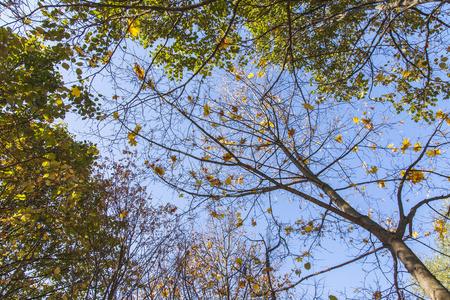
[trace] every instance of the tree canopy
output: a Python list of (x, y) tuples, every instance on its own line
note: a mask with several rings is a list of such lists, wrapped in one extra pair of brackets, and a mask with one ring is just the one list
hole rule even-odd
[[(93, 116), (116, 127), (109, 137), (103, 132), (102, 137), (125, 141), (136, 150), (145, 175), (176, 190), (191, 213), (195, 208), (219, 219), (224, 206), (237, 211), (236, 226), (265, 231), (279, 240), (278, 255), (292, 260), (292, 275), (299, 277), (277, 285), (268, 285), (260, 296), (275, 299), (284, 291), (294, 289), (300, 294), (304, 283), (315, 276), (373, 256), (377, 270), (388, 278), (378, 288), (361, 290), (362, 297), (377, 299), (410, 299), (414, 293), (403, 274), (407, 271), (431, 299), (448, 299), (450, 294), (418, 258), (415, 245), (429, 242), (429, 236), (443, 226), (425, 219), (434, 203), (439, 204), (450, 196), (448, 158), (449, 93), (448, 56), (449, 4), (445, 1), (289, 1), (206, 0), (202, 1), (64, 1), (38, 1), (38, 8), (26, 8), (20, 4), (10, 4), (8, 9), (17, 26), (37, 37), (44, 37), (51, 47), (37, 52), (42, 57), (48, 49), (60, 49), (61, 66), (76, 78), (77, 84), (66, 88), (60, 87), (61, 98), (51, 96), (43, 102), (60, 107), (64, 99), (69, 99), (83, 116)], [(301, 275), (315, 265), (315, 260), (304, 262), (304, 257), (320, 258), (320, 251), (342, 241), (352, 258), (340, 258), (310, 275)], [(102, 76), (110, 80), (110, 89), (106, 89), (99, 108), (90, 99), (95, 95)], [(207, 253), (211, 248), (197, 246), (199, 253)], [(281, 267), (267, 272), (284, 273)], [(187, 259), (184, 270), (191, 268)]]
[[(61, 44), (50, 46), (44, 44), (49, 41), (32, 35), (24, 37), (3, 26), (0, 30), (1, 77), (0, 94), (0, 254), (0, 294), (3, 299), (93, 299), (131, 294), (139, 287), (138, 262), (150, 266), (151, 257), (142, 257), (144, 251), (147, 255), (160, 250), (156, 245), (148, 246), (145, 241), (170, 240), (171, 235), (162, 231), (164, 223), (172, 208), (152, 206), (151, 200), (137, 181), (128, 180), (131, 174), (126, 165), (113, 164), (107, 166), (97, 163), (99, 150), (91, 143), (78, 141), (69, 133), (65, 124), (54, 122), (63, 117), (72, 106), (82, 116), (95, 116), (96, 109), (88, 94), (82, 95), (74, 85), (71, 89), (66, 87), (58, 70), (58, 64), (65, 59), (70, 59), (70, 51)], [(104, 173), (109, 169), (114, 170), (109, 178)]]

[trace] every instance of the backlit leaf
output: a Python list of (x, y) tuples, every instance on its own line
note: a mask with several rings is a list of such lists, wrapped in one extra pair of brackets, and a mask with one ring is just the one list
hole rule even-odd
[(306, 109), (310, 110), (314, 110), (314, 107), (311, 105), (307, 103), (302, 103), (302, 106)]
[(75, 97), (80, 97), (81, 93), (79, 89), (77, 88), (79, 87), (72, 87), (71, 91), (72, 95), (77, 96)]

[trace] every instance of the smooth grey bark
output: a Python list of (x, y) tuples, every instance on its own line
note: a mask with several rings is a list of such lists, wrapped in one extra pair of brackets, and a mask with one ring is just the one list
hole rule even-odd
[(411, 275), (412, 275), (419, 285), (432, 300), (450, 300), (450, 293), (436, 278), (427, 268), (414, 253), (405, 243), (404, 241), (396, 238), (393, 238), (387, 246), (391, 249), (396, 256), (403, 264)]

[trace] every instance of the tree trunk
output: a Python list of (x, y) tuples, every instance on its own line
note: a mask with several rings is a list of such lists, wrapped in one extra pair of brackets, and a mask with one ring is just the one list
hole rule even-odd
[(450, 300), (450, 293), (436, 278), (427, 268), (407, 245), (401, 239), (393, 238), (390, 242), (386, 244), (393, 252), (404, 265), (408, 271), (414, 278), (419, 285), (432, 300)]
[[(305, 163), (296, 159), (288, 150), (284, 145), (280, 143), (280, 147), (294, 163), (306, 178), (307, 178), (315, 185), (325, 192), (344, 214), (343, 217), (352, 222), (360, 226), (376, 236), (383, 244), (388, 247), (403, 264), (407, 270), (414, 278), (418, 284), (432, 300), (450, 300), (450, 292), (436, 278), (405, 243), (401, 238), (397, 237), (391, 232), (382, 227), (377, 223), (367, 216), (363, 215), (346, 202), (336, 191), (327, 184), (321, 181), (309, 168)], [(304, 198), (309, 200), (307, 196), (293, 189), (286, 189), (289, 191), (295, 193)], [(333, 207), (329, 206), (329, 210), (333, 211)], [(317, 201), (310, 201), (317, 204)]]

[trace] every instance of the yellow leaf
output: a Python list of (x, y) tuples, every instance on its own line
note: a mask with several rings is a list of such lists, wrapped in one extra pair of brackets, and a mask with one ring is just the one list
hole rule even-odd
[(210, 109), (211, 107), (206, 104), (203, 106), (203, 112), (204, 116), (208, 116), (210, 113)]
[(422, 143), (415, 143), (413, 149), (414, 152), (418, 152), (422, 149), (421, 144)]
[(375, 174), (378, 170), (379, 169), (375, 166), (373, 167), (369, 170), (366, 170), (366, 173), (369, 174)]
[[(306, 233), (307, 231), (308, 235), (314, 228), (314, 223), (311, 221), (309, 221), (307, 225), (308, 226), (304, 226), (301, 228), (305, 230)], [(308, 254), (309, 256), (309, 253)]]
[(79, 55), (83, 54), (83, 52), (81, 48), (78, 46), (76, 45), (73, 47)]
[(127, 216), (128, 212), (125, 210), (121, 212), (123, 213), (120, 214), (120, 218), (123, 218)]
[(272, 212), (271, 208), (268, 208), (267, 211), (269, 214), (272, 214)]
[(440, 149), (432, 149), (434, 150), (430, 150), (426, 151), (427, 156), (429, 157), (433, 157), (437, 155), (441, 155), (441, 153)]
[(254, 291), (259, 291), (260, 290), (260, 286), (256, 283), (252, 285), (254, 286), (253, 287)]
[(227, 153), (223, 155), (223, 160), (226, 162), (232, 159), (232, 155), (229, 153)]
[(436, 112), (436, 117), (440, 119), (444, 119), (448, 116), (442, 112), (441, 109), (437, 109), (439, 110)]
[(401, 148), (400, 148), (402, 153), (404, 154), (406, 149), (410, 147), (409, 146), (413, 145), (409, 142), (409, 138), (405, 139), (403, 139), (403, 142)]
[(163, 176), (165, 174), (165, 170), (161, 167), (155, 167), (154, 170), (155, 173), (161, 176)]
[(335, 138), (334, 139), (334, 140), (340, 143), (342, 143), (343, 142), (342, 137), (343, 136), (339, 135)]
[(232, 182), (230, 178), (229, 177), (225, 180), (225, 184), (227, 185), (230, 185)]
[(377, 181), (378, 187), (383, 188), (385, 187), (385, 182), (383, 179), (382, 181), (378, 181), (378, 183)]
[(253, 75), (255, 74), (251, 73), (246, 77), (250, 79), (251, 78), (255, 76)]
[(79, 89), (77, 88), (79, 87), (72, 87), (71, 92), (72, 90), (71, 94), (77, 97), (80, 97), (81, 93)]
[(361, 122), (364, 124), (369, 124), (371, 120), (372, 119), (361, 119)]
[(293, 231), (293, 228), (290, 226), (285, 226), (284, 229), (286, 231), (286, 235), (289, 236), (291, 231)]
[(229, 44), (233, 41), (232, 40), (230, 37), (226, 37), (226, 38), (222, 40), (221, 38), (217, 38), (217, 43), (219, 43), (219, 47), (218, 48), (219, 50), (226, 49), (231, 45)]
[(381, 74), (377, 74), (375, 77), (376, 80), (377, 78), (377, 81), (382, 81), (386, 78), (382, 75), (384, 74), (379, 73)]
[(133, 36), (137, 36), (140, 32), (140, 29), (139, 29), (135, 27), (133, 26), (135, 25), (131, 25), (129, 29), (129, 34), (130, 32)]
[(238, 259), (237, 257), (235, 261), (239, 268), (242, 264), (242, 258), (238, 257)]
[(60, 274), (61, 269), (59, 268), (61, 267), (56, 267), (54, 271), (54, 274), (55, 276)]
[(402, 73), (403, 76), (406, 77), (410, 75), (412, 73), (410, 71), (406, 70), (405, 69)]
[(137, 125), (133, 131), (134, 135), (138, 134), (139, 133), (141, 129), (141, 125)]
[(354, 117), (353, 120), (354, 123), (358, 124), (360, 121), (358, 117)]
[(417, 238), (419, 234), (416, 232), (412, 232), (412, 237)]
[(307, 103), (303, 103), (302, 105), (305, 109), (314, 110), (314, 107), (311, 105)]
[(56, 104), (59, 105), (63, 105), (63, 101), (59, 98), (56, 100)]
[(258, 77), (260, 78), (264, 76), (264, 72), (263, 71), (259, 71), (257, 74)]
[(434, 231), (439, 233), (439, 237), (442, 241), (447, 233), (447, 229), (445, 225), (446, 222), (442, 220), (437, 220), (434, 224)]
[(119, 116), (118, 112), (114, 112), (113, 114), (113, 118), (117, 120), (119, 117)]
[(354, 152), (358, 151), (359, 147), (358, 149), (358, 146), (354, 146), (352, 150)]
[[(423, 172), (414, 168), (412, 168), (408, 174), (408, 175), (405, 180), (408, 181), (410, 181), (415, 184), (420, 182), (424, 179), (425, 179)], [(404, 170), (400, 172), (400, 175), (403, 177), (405, 175), (406, 171)]]
[(143, 80), (145, 76), (145, 72), (144, 71), (140, 66), (139, 64), (135, 63), (134, 67), (133, 69), (138, 76), (139, 79), (142, 80)]
[(426, 61), (420, 61), (418, 64), (419, 67), (423, 68), (427, 68), (428, 66), (428, 62)]

